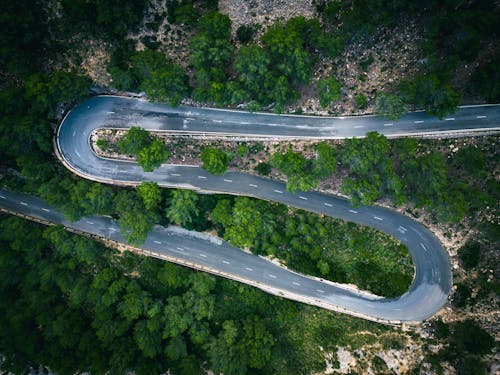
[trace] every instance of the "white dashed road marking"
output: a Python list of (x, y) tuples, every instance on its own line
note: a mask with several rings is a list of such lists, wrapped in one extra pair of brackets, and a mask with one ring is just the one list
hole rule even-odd
[(293, 285), (300, 286), (301, 284), (297, 282), (292, 282)]
[(383, 125), (385, 126), (393, 126), (393, 123), (387, 123), (385, 124)]
[(278, 190), (274, 190), (274, 192), (281, 194), (283, 194), (283, 191)]
[(355, 128), (364, 128), (364, 126), (360, 125), (356, 126), (353, 127)]
[(171, 176), (173, 176), (178, 177), (182, 175), (176, 173), (172, 173)]
[(353, 210), (349, 210), (349, 212), (356, 214), (359, 213), (357, 211)]
[(298, 197), (303, 200), (308, 200), (308, 198), (301, 196)]
[(42, 208), (42, 210), (46, 212), (50, 212), (50, 210), (45, 208)]
[(269, 274), (269, 277), (274, 278), (276, 278), (276, 276), (271, 274)]
[(253, 269), (248, 267), (245, 267), (245, 269), (249, 271), (253, 271)]
[(421, 123), (425, 122), (422, 120), (418, 120), (420, 121), (414, 121), (415, 124)]
[(117, 231), (117, 229), (111, 227), (107, 228), (112, 231)]
[(332, 204), (326, 203), (323, 204), (328, 207), (332, 207)]
[(407, 231), (407, 228), (402, 226), (399, 226), (399, 230), (400, 229), (405, 232)]
[(184, 251), (184, 249), (180, 247), (176, 247), (177, 250)]
[(73, 133), (73, 137), (75, 137), (76, 133), (76, 129)]
[(202, 253), (198, 254), (202, 257), (207, 258), (207, 255), (206, 255)]
[(315, 290), (320, 293), (324, 293), (324, 291), (319, 289)]
[(157, 244), (161, 244), (161, 242), (156, 240), (152, 241)]
[(480, 119), (485, 118), (488, 116), (481, 115), (480, 116), (476, 116), (476, 118)]
[(259, 186), (254, 184), (249, 184), (249, 186), (257, 188)]
[(20, 204), (25, 206), (29, 205), (25, 202), (22, 202), (21, 200)]
[(423, 243), (420, 243), (421, 247), (425, 250), (423, 251), (427, 251), (427, 249)]
[(0, 196), (1, 199), (6, 199), (6, 197), (4, 196)]
[(223, 260), (222, 263), (226, 264), (230, 264), (231, 263), (225, 260)]
[(86, 220), (86, 224), (87, 223), (91, 225), (95, 224), (94, 223), (94, 222)]
[(222, 181), (230, 183), (233, 181), (229, 179), (225, 179)]
[(383, 219), (377, 216), (373, 216), (374, 219), (378, 220), (383, 221)]
[(77, 150), (75, 150), (76, 155), (79, 157), (81, 157), (81, 156)]
[(198, 176), (199, 179), (205, 179), (208, 177), (202, 176)]
[(448, 121), (453, 121), (456, 119), (454, 118), (446, 118), (443, 120)]

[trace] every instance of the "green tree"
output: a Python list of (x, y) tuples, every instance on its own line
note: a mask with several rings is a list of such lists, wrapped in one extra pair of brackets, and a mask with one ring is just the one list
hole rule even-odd
[(144, 205), (147, 210), (156, 210), (158, 209), (162, 199), (161, 190), (156, 182), (149, 182), (143, 181), (137, 188), (137, 192), (138, 196), (142, 199)]
[(401, 97), (396, 94), (388, 94), (381, 92), (377, 94), (375, 104), (375, 111), (377, 115), (386, 117), (392, 120), (396, 120), (402, 117), (405, 112), (405, 108), (404, 103)]
[(233, 67), (238, 74), (238, 78), (247, 93), (249, 99), (254, 99), (262, 103), (267, 103), (269, 100), (269, 83), (272, 82), (272, 78), (268, 68), (271, 60), (270, 59), (267, 52), (262, 48), (253, 44), (243, 46), (238, 50)]
[(233, 46), (230, 42), (231, 26), (231, 22), (228, 16), (215, 12), (210, 12), (202, 16), (198, 25), (199, 29), (199, 33), (191, 39), (190, 45), (191, 51), (190, 59), (196, 71), (196, 87), (193, 93), (195, 99), (201, 101), (210, 101), (220, 104), (226, 102), (225, 93), (225, 84), (227, 80), (227, 75), (226, 70), (232, 57)]
[(193, 217), (197, 216), (199, 213), (198, 207), (197, 209), (198, 196), (195, 192), (188, 190), (173, 190), (172, 194), (167, 207), (166, 213), (166, 217), (172, 222), (178, 225), (185, 226), (193, 221)]
[(368, 132), (365, 138), (354, 138), (345, 140), (342, 150), (341, 156), (342, 164), (349, 168), (351, 174), (351, 178), (345, 180), (342, 188), (345, 193), (351, 195), (354, 204), (372, 204), (381, 197), (387, 195), (393, 198), (396, 204), (400, 204), (404, 199), (402, 182), (395, 173), (392, 161), (389, 157), (390, 146), (386, 137), (375, 132)]
[(229, 162), (229, 158), (226, 152), (222, 150), (216, 148), (210, 147), (203, 147), (200, 157), (202, 163), (202, 168), (213, 174), (217, 174), (218, 175), (223, 174), (226, 172)]
[(465, 270), (470, 270), (478, 265), (479, 263), (481, 252), (481, 245), (477, 242), (468, 242), (458, 250), (458, 254), (463, 266)]
[(121, 153), (126, 154), (134, 155), (138, 155), (141, 150), (147, 147), (151, 144), (152, 140), (148, 132), (140, 127), (131, 127), (127, 132), (122, 140), (118, 141), (117, 145)]
[(355, 105), (358, 109), (365, 109), (367, 106), (367, 98), (364, 94), (360, 93), (360, 94), (355, 95), (354, 99)]
[(147, 210), (142, 201), (134, 192), (122, 191), (117, 196), (116, 210), (119, 216), (119, 222), (122, 233), (124, 234), (128, 242), (134, 244), (139, 244), (143, 242), (149, 232), (159, 220), (159, 214), (155, 211)]
[(331, 102), (339, 100), (341, 95), (341, 87), (339, 82), (333, 77), (327, 77), (329, 78), (319, 80), (317, 86), (318, 91), (319, 95), (319, 99), (321, 107), (326, 108)]
[(314, 165), (312, 161), (307, 159), (299, 152), (295, 152), (289, 148), (285, 154), (277, 153), (273, 154), (271, 158), (271, 165), (284, 173), (287, 177), (287, 189), (295, 193), (298, 190), (306, 191), (316, 187), (318, 180), (314, 173)]
[(137, 160), (138, 164), (142, 167), (145, 172), (151, 172), (158, 167), (168, 159), (169, 153), (164, 143), (161, 139), (155, 137), (149, 146), (144, 148), (139, 152)]
[(490, 353), (492, 348), (494, 347), (495, 342), (492, 336), (478, 325), (478, 324), (471, 319), (456, 323), (453, 327), (453, 330), (451, 340), (453, 346), (459, 353), (484, 354)]
[(188, 95), (188, 90), (187, 77), (180, 66), (172, 64), (168, 64), (152, 72), (150, 77), (146, 78), (141, 84), (141, 88), (151, 100), (158, 101), (166, 101), (171, 105), (175, 107), (179, 105), (182, 99)]
[(441, 80), (437, 75), (430, 74), (425, 76), (417, 76), (412, 82), (405, 81), (401, 83), (400, 87), (403, 98), (408, 103), (412, 103), (420, 108), (424, 108), (428, 113), (441, 119), (446, 115), (454, 113), (460, 103), (461, 98), (457, 90)]
[(314, 174), (319, 178), (324, 178), (328, 177), (335, 172), (337, 164), (336, 152), (334, 148), (329, 145), (327, 141), (323, 141), (316, 145), (315, 144), (315, 148), (317, 153), (317, 158), (314, 164)]

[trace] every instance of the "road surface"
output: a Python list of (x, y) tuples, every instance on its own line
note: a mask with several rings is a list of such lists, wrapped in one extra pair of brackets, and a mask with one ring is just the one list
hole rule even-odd
[[(368, 319), (384, 322), (417, 322), (430, 317), (443, 306), (451, 289), (452, 279), (448, 255), (434, 235), (422, 225), (397, 212), (379, 207), (352, 208), (347, 200), (317, 192), (299, 192), (295, 194), (287, 192), (284, 183), (236, 172), (228, 172), (222, 176), (213, 176), (197, 166), (163, 165), (153, 172), (145, 172), (135, 163), (100, 158), (90, 149), (89, 136), (97, 128), (125, 128), (139, 126), (146, 129), (194, 134), (234, 134), (251, 137), (326, 139), (362, 136), (369, 131), (377, 131), (388, 136), (414, 135), (424, 133), (484, 130), (499, 131), (500, 105), (462, 107), (453, 117), (438, 120), (420, 112), (408, 114), (399, 121), (391, 122), (373, 116), (334, 118), (256, 114), (233, 111), (187, 108), (171, 108), (162, 104), (154, 104), (138, 99), (99, 96), (91, 99), (76, 107), (66, 116), (58, 130), (56, 142), (58, 152), (66, 167), (85, 178), (111, 184), (136, 185), (143, 181), (153, 181), (164, 187), (184, 188), (205, 192), (217, 192), (249, 196), (273, 201), (372, 227), (391, 235), (407, 246), (415, 266), (415, 277), (410, 289), (402, 296), (391, 300), (358, 292), (342, 286), (290, 272), (258, 257), (247, 254), (223, 242), (204, 239), (192, 233), (158, 227), (150, 234), (142, 247), (150, 251), (149, 255), (161, 257), (250, 284), (275, 294)], [(13, 204), (12, 210), (41, 216), (50, 221), (121, 242), (126, 241), (119, 233), (117, 224), (110, 219), (99, 217), (85, 218), (75, 223), (70, 223), (54, 210), (35, 198), (13, 197), (11, 193), (1, 192), (6, 199), (0, 199), (0, 207)]]

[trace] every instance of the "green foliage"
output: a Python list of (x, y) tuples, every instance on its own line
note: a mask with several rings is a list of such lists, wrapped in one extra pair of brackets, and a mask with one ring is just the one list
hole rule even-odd
[(457, 288), (453, 296), (453, 299), (452, 304), (458, 308), (462, 308), (466, 307), (469, 303), (471, 296), (471, 292), (470, 288), (466, 285), (462, 283), (458, 283), (456, 286)]
[(365, 138), (354, 138), (345, 140), (342, 150), (341, 157), (343, 165), (349, 168), (351, 178), (345, 179), (342, 189), (345, 193), (351, 195), (351, 200), (354, 205), (362, 204), (367, 205), (373, 204), (376, 200), (384, 196), (391, 196), (397, 204), (403, 202), (402, 182), (395, 173), (392, 162), (388, 157), (390, 148), (389, 142), (386, 137), (375, 132), (368, 132)]
[(108, 1), (99, 0), (79, 1), (63, 0), (61, 3), (63, 16), (61, 21), (66, 29), (71, 33), (80, 32), (89, 35), (103, 36), (114, 39), (118, 39), (124, 36), (128, 30), (137, 25), (142, 19), (147, 3), (145, 0), (130, 0), (120, 1), (116, 0)]
[(487, 167), (484, 152), (479, 149), (472, 146), (462, 147), (453, 155), (452, 165), (459, 170), (463, 170), (472, 176), (479, 179), (484, 178), (487, 174)]
[(173, 190), (171, 197), (168, 202), (166, 213), (166, 217), (172, 222), (178, 225), (185, 226), (189, 224), (194, 220), (192, 219), (200, 213), (197, 207), (198, 196), (195, 192), (188, 190)]
[(453, 325), (451, 341), (454, 348), (460, 353), (483, 354), (490, 353), (495, 344), (494, 338), (490, 334), (480, 327), (477, 323), (472, 320), (464, 320), (466, 321), (459, 322)]
[(377, 94), (375, 104), (375, 111), (377, 115), (386, 117), (391, 120), (396, 120), (400, 118), (404, 115), (405, 111), (405, 107), (402, 99), (396, 94), (388, 94), (381, 92)]
[(458, 250), (458, 254), (465, 270), (470, 270), (477, 266), (479, 262), (481, 254), (481, 245), (477, 242), (468, 242)]
[(25, 96), (32, 104), (32, 110), (40, 115), (47, 113), (51, 116), (54, 116), (58, 105), (62, 104), (66, 105), (73, 104), (84, 97), (89, 93), (90, 81), (87, 77), (78, 75), (73, 72), (56, 71), (48, 76), (41, 73), (37, 73), (29, 77), (26, 81), (25, 86)]
[(230, 200), (224, 199), (219, 201), (210, 216), (224, 238), (236, 246), (249, 248), (254, 254), (272, 255), (284, 261), (288, 267), (298, 271), (335, 281), (352, 283), (378, 294), (395, 297), (405, 292), (412, 281), (413, 271), (411, 260), (406, 248), (393, 242), (390, 238), (373, 230), (328, 218), (322, 218), (314, 214), (288, 208), (282, 205), (269, 203), (244, 197), (236, 197), (233, 206)]
[(248, 146), (245, 144), (239, 144), (237, 148), (237, 153), (239, 157), (244, 157), (248, 155), (249, 151), (250, 151)]
[(146, 209), (142, 199), (132, 192), (125, 191), (121, 191), (117, 194), (116, 201), (116, 210), (119, 216), (119, 222), (122, 233), (124, 234), (128, 242), (134, 244), (141, 244), (145, 239), (148, 233), (151, 231), (155, 224), (159, 222), (159, 214), (155, 211)]
[(232, 208), (229, 200), (220, 200), (211, 215), (212, 221), (216, 224), (222, 225), (224, 229), (224, 237), (235, 246), (240, 247), (252, 247), (264, 235), (272, 233), (274, 227), (270, 213), (265, 211), (265, 207), (261, 201), (253, 200), (246, 197), (237, 197)]
[(196, 71), (196, 78), (197, 84), (193, 93), (195, 100), (202, 101), (209, 101), (221, 104), (225, 102), (225, 84), (227, 80), (227, 76), (226, 69), (232, 57), (233, 47), (230, 42), (231, 26), (231, 22), (228, 16), (215, 12), (210, 12), (201, 17), (198, 25), (199, 29), (199, 33), (191, 39), (190, 47), (191, 51), (190, 59)]
[(335, 172), (337, 163), (336, 152), (334, 148), (329, 145), (326, 141), (323, 141), (318, 144), (314, 146), (317, 152), (317, 158), (314, 164), (314, 174), (319, 178), (326, 178)]
[(477, 68), (472, 75), (469, 85), (468, 90), (471, 94), (484, 98), (489, 103), (496, 103), (500, 102), (500, 60), (498, 57), (497, 59), (487, 63)]
[(367, 106), (367, 98), (364, 94), (360, 93), (362, 94), (357, 94), (354, 98), (354, 100), (355, 104), (358, 109), (365, 109)]
[(243, 44), (245, 44), (249, 42), (253, 39), (256, 29), (253, 25), (242, 25), (240, 26), (239, 26), (236, 32), (236, 36), (239, 42)]
[(270, 80), (272, 80), (270, 71), (269, 70), (270, 58), (267, 52), (263, 48), (253, 44), (243, 46), (238, 50), (233, 67), (238, 74), (238, 80), (245, 92), (241, 99), (245, 100), (254, 99), (262, 103), (266, 103), (270, 100), (268, 97), (269, 93), (266, 89), (272, 89), (268, 86)]
[(457, 90), (450, 86), (437, 76), (432, 75), (418, 76), (411, 82), (402, 82), (400, 87), (404, 99), (406, 103), (413, 104), (419, 108), (425, 109), (428, 113), (441, 119), (447, 115), (455, 112), (460, 103), (461, 97)]
[(48, 36), (48, 26), (46, 21), (47, 17), (44, 4), (27, 0), (3, 3), (0, 15), (0, 30), (2, 30), (2, 36), (0, 39), (0, 67), (19, 77), (25, 77), (35, 72), (45, 56), (47, 47), (44, 41)]
[(142, 200), (144, 205), (147, 210), (157, 210), (159, 207), (162, 199), (161, 190), (156, 182), (149, 182), (143, 181), (137, 188), (137, 194)]
[(272, 60), (277, 73), (283, 76), (293, 84), (304, 83), (308, 82), (311, 74), (312, 58), (305, 49), (306, 45), (303, 32), (307, 27), (308, 22), (303, 16), (290, 19), (285, 25), (277, 23), (268, 28), (268, 29), (261, 39)]
[(150, 145), (140, 150), (137, 159), (138, 164), (142, 167), (145, 172), (151, 172), (158, 167), (163, 163), (166, 162), (169, 156), (169, 153), (164, 143), (161, 139), (155, 137), (152, 141)]
[(288, 149), (286, 153), (282, 154), (278, 153), (273, 154), (271, 158), (271, 165), (287, 175), (287, 190), (291, 191), (295, 193), (298, 190), (306, 191), (316, 187), (318, 180), (314, 173), (314, 165), (312, 161), (307, 159), (299, 152), (295, 152), (291, 149)]
[(269, 175), (269, 174), (271, 171), (271, 164), (263, 162), (257, 164), (254, 169), (258, 174), (263, 175)]
[(109, 148), (110, 146), (110, 141), (100, 138), (96, 141), (96, 144), (100, 149), (105, 150)]
[(188, 90), (187, 77), (180, 66), (172, 64), (167, 64), (152, 72), (150, 77), (145, 79), (141, 84), (141, 88), (151, 100), (158, 101), (167, 101), (170, 105), (175, 107), (179, 105), (182, 99), (187, 96)]
[(117, 145), (121, 153), (126, 154), (134, 155), (138, 155), (141, 150), (147, 147), (152, 143), (152, 139), (147, 131), (139, 127), (131, 127), (127, 132), (122, 140), (118, 141)]
[(339, 82), (333, 77), (328, 77), (328, 78), (320, 80), (317, 85), (318, 88), (320, 105), (325, 109), (331, 102), (339, 100), (341, 95), (341, 87)]
[(202, 163), (202, 168), (213, 174), (218, 174), (216, 175), (224, 174), (226, 171), (230, 160), (226, 152), (222, 150), (216, 148), (210, 147), (203, 147), (200, 157)]
[(166, 100), (172, 105), (178, 105), (181, 99), (188, 94), (187, 78), (184, 72), (180, 66), (168, 62), (164, 54), (160, 52), (152, 50), (148, 48), (142, 51), (135, 51), (134, 46), (124, 42), (115, 47), (108, 68), (108, 72), (112, 75), (114, 87), (120, 90), (128, 91), (139, 90), (144, 90), (152, 100), (162, 101)]

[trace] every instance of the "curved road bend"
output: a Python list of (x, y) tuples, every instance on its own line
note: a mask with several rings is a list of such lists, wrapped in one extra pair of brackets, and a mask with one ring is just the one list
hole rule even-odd
[[(243, 195), (274, 201), (372, 227), (392, 235), (407, 246), (412, 256), (416, 271), (414, 281), (407, 293), (396, 299), (377, 298), (353, 291), (331, 283), (323, 282), (282, 269), (261, 258), (246, 254), (224, 242), (220, 244), (181, 234), (174, 234), (171, 229), (157, 228), (149, 236), (143, 247), (158, 253), (165, 254), (209, 268), (213, 272), (247, 283), (286, 297), (373, 320), (411, 322), (423, 320), (431, 316), (443, 306), (451, 288), (451, 273), (448, 255), (430, 231), (416, 222), (396, 212), (379, 207), (352, 208), (346, 200), (317, 192), (291, 194), (287, 192), (283, 183), (231, 171), (222, 176), (213, 176), (196, 166), (163, 165), (152, 173), (143, 172), (137, 164), (97, 157), (90, 148), (89, 137), (94, 129), (105, 127), (124, 128), (140, 126), (146, 129), (195, 133), (238, 134), (244, 136), (260, 136), (282, 138), (340, 138), (364, 135), (368, 131), (378, 131), (388, 136), (399, 136), (424, 132), (448, 132), (465, 129), (498, 131), (499, 105), (463, 107), (453, 116), (440, 121), (421, 112), (408, 114), (399, 121), (391, 122), (371, 116), (338, 118), (327, 118), (300, 116), (282, 116), (231, 111), (189, 108), (170, 108), (166, 105), (150, 103), (136, 99), (100, 96), (91, 99), (73, 109), (63, 121), (58, 131), (57, 142), (59, 152), (68, 168), (85, 178), (106, 183), (136, 185), (143, 181), (155, 181), (161, 186)], [(105, 218), (93, 217), (74, 223), (63, 222), (68, 226), (124, 243), (115, 223)], [(15, 210), (38, 210), (37, 214), (47, 216), (44, 208), (55, 212), (36, 199), (31, 206), (18, 202)], [(11, 204), (13, 200), (4, 192), (5, 199), (0, 199), (0, 205)]]

